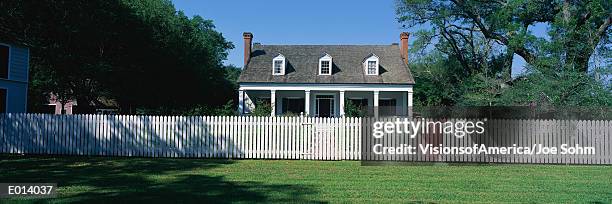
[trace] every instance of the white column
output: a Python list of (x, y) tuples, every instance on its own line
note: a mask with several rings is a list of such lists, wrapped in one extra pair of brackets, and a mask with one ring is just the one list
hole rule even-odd
[(305, 114), (306, 116), (310, 116), (310, 90), (305, 90)]
[(238, 95), (239, 95), (238, 98), (238, 111), (239, 115), (243, 115), (244, 113), (244, 92), (243, 90), (239, 90)]
[(374, 96), (373, 103), (374, 101), (374, 116), (377, 117), (378, 117), (379, 113), (379, 91), (377, 90), (373, 92)]
[(409, 117), (412, 117), (413, 115), (413, 93), (414, 92), (410, 91), (408, 93), (408, 111), (407, 113)]
[(408, 95), (407, 97), (408, 92), (401, 92), (402, 98), (401, 108), (402, 110), (401, 115), (405, 116), (409, 116), (407, 115), (408, 113), (407, 105), (408, 103)]
[(411, 91), (409, 92), (408, 93), (408, 106), (411, 107), (413, 106), (413, 92)]
[(276, 90), (271, 90), (271, 116), (275, 116), (276, 112)]
[(345, 96), (345, 92), (344, 90), (340, 90), (339, 95), (339, 102), (340, 116), (343, 117), (344, 117), (345, 113), (345, 102), (344, 100)]

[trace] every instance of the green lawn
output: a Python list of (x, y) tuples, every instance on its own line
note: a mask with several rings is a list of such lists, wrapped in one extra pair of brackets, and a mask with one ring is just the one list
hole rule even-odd
[(434, 202), (438, 203), (459, 202), (519, 202), (542, 203), (593, 202), (608, 203), (612, 202), (612, 166), (519, 165), (500, 165), (360, 166), (360, 162), (348, 161), (294, 161), (272, 160), (233, 160), (165, 159), (133, 158), (42, 157), (0, 156), (0, 182), (56, 182), (60, 185), (58, 198), (47, 200), (0, 200), (0, 204), (8, 201), (43, 202), (125, 202), (142, 200), (156, 202), (202, 202), (211, 201), (234, 202), (292, 202)]

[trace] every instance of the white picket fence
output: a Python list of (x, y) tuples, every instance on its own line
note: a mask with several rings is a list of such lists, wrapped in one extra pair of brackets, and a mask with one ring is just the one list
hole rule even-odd
[[(372, 137), (372, 129), (363, 126), (373, 122), (373, 118), (335, 118), (287, 117), (215, 116), (145, 116), (123, 115), (59, 115), (37, 114), (0, 114), (0, 153), (23, 154), (158, 157), (228, 158), (245, 159), (298, 159), (321, 160), (357, 160), (466, 162), (511, 163), (612, 164), (612, 121), (566, 120), (490, 120), (486, 135), (465, 137), (460, 140), (449, 134), (419, 134), (413, 139), (402, 137), (389, 137), (385, 140), (377, 140)], [(417, 145), (426, 144), (469, 147), (475, 144), (486, 144), (490, 146), (531, 146), (535, 144), (558, 146), (564, 143), (595, 147), (596, 155), (431, 155), (425, 154), (403, 155), (372, 155), (372, 144), (381, 142), (388, 145), (401, 144)]]
[(268, 159), (354, 160), (360, 159), (360, 118), (320, 118), (298, 117), (260, 117), (238, 116), (148, 116), (114, 115), (58, 115), (36, 114), (5, 114), (0, 117), (0, 136), (2, 143), (0, 147), (0, 153), (79, 155), (158, 157), (193, 157), (216, 158)]

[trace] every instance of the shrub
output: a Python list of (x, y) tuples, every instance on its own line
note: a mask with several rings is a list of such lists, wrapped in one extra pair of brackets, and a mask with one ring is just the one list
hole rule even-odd
[(253, 116), (270, 116), (271, 114), (272, 109), (271, 104), (263, 100), (257, 100), (255, 104), (255, 107), (251, 114)]
[(345, 116), (348, 117), (364, 117), (368, 115), (366, 108), (364, 107), (359, 106), (353, 103), (349, 100), (346, 100), (345, 103)]

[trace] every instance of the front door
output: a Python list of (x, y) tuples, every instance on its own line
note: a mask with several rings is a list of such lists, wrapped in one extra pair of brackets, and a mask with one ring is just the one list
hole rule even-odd
[(330, 117), (334, 116), (334, 96), (332, 95), (319, 95), (316, 97), (317, 115), (315, 116), (322, 117)]

